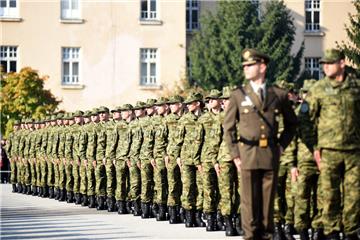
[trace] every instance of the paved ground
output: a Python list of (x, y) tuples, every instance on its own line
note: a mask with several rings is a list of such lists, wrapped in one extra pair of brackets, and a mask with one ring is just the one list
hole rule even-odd
[(129, 215), (119, 215), (116, 213), (110, 213), (76, 205), (56, 201), (52, 199), (47, 199), (15, 193), (11, 193), (11, 186), (8, 184), (0, 184), (1, 230), (1, 234), (0, 239), (88, 239), (183, 239), (242, 239), (239, 237), (226, 238), (224, 232), (206, 232), (204, 228), (187, 228), (182, 224), (171, 225), (166, 222), (158, 222), (154, 219), (143, 219)]

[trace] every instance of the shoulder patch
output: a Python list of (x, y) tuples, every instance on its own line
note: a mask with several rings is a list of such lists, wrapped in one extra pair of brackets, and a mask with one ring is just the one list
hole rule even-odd
[(302, 113), (305, 113), (309, 111), (309, 106), (307, 102), (303, 102), (301, 105), (300, 110)]

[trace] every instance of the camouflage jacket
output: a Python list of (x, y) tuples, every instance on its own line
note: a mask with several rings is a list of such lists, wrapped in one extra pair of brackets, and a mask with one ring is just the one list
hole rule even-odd
[(97, 122), (95, 129), (97, 137), (96, 150), (96, 159), (97, 161), (101, 161), (105, 158), (106, 148), (106, 122), (99, 122), (98, 124)]
[(132, 132), (129, 125), (126, 121), (122, 120), (121, 120), (117, 122), (116, 123), (116, 129), (118, 138), (118, 142), (116, 148), (116, 160), (126, 160), (128, 157), (130, 150), (130, 149), (132, 142)]
[(231, 162), (232, 160), (231, 156), (230, 155), (229, 149), (226, 143), (226, 141), (224, 137), (224, 133), (223, 124), (222, 126), (224, 119), (225, 115), (225, 111), (224, 111), (222, 112), (221, 112), (219, 117), (219, 121), (217, 124), (213, 124), (214, 131), (220, 131), (221, 133), (221, 140), (219, 150), (217, 156), (217, 161), (218, 163), (225, 162)]
[(89, 123), (83, 127), (83, 132), (85, 132), (87, 136), (87, 142), (86, 155), (86, 159), (89, 161), (95, 161), (96, 159), (96, 152), (97, 136), (95, 128), (96, 128), (96, 123), (92, 122), (90, 123)]
[(140, 119), (136, 119), (132, 121), (131, 121), (129, 125), (131, 132), (132, 137), (132, 141), (130, 149), (129, 155), (133, 164), (135, 164), (139, 159), (140, 151), (142, 146), (143, 140), (143, 135), (142, 126), (140, 123)]
[(168, 128), (166, 122), (166, 120), (164, 116), (154, 116), (153, 119), (155, 134), (155, 140), (153, 154), (154, 159), (160, 159), (164, 160), (164, 158), (166, 154), (166, 150), (168, 142)]
[(143, 141), (139, 157), (141, 161), (148, 161), (152, 159), (153, 159), (153, 154), (155, 135), (154, 125), (153, 118), (148, 116), (147, 116), (140, 119), (140, 123), (142, 127), (143, 133)]
[(168, 115), (164, 119), (168, 128), (168, 142), (166, 150), (167, 155), (174, 159), (175, 160), (180, 156), (181, 146), (182, 142), (179, 136), (180, 132), (179, 127), (179, 122), (180, 116), (172, 113)]
[(116, 124), (114, 120), (110, 120), (105, 124), (106, 132), (106, 145), (105, 156), (107, 160), (111, 160), (109, 161), (115, 160), (116, 156), (116, 149), (118, 141), (118, 135), (116, 127)]

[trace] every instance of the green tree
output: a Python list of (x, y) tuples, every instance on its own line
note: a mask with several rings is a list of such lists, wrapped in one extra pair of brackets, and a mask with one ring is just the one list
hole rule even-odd
[(300, 70), (302, 54), (304, 49), (303, 44), (296, 56), (292, 56), (290, 52), (294, 41), (295, 33), (295, 29), (292, 18), (289, 11), (282, 1), (270, 1), (260, 8), (264, 11), (259, 15), (258, 6), (250, 1), (221, 1), (216, 12), (212, 14), (208, 13), (201, 20), (201, 30), (195, 34), (189, 50), (189, 57), (191, 60), (191, 73), (193, 80), (192, 84), (199, 85), (205, 89), (217, 88), (219, 89), (226, 85), (236, 85), (240, 84), (244, 81), (243, 72), (241, 64), (241, 53), (245, 48), (254, 47), (259, 49), (269, 54), (272, 60), (268, 68), (268, 78), (269, 82), (280, 80), (294, 81)]
[(358, 69), (360, 69), (360, 0), (354, 0), (353, 3), (356, 9), (356, 13), (353, 15), (349, 13), (350, 25), (346, 26), (346, 31), (348, 38), (350, 42), (345, 43), (344, 40), (341, 44), (337, 43), (338, 48), (340, 48), (344, 53), (351, 63)]
[(40, 77), (37, 71), (27, 67), (20, 70), (20, 73), (15, 73), (1, 74), (1, 97), (0, 101), (1, 111), (1, 133), (7, 135), (11, 129), (15, 120), (20, 120), (23, 118), (36, 118), (45, 117), (45, 115), (54, 112), (60, 102), (53, 95), (50, 91), (44, 89), (44, 82), (47, 78), (46, 76)]

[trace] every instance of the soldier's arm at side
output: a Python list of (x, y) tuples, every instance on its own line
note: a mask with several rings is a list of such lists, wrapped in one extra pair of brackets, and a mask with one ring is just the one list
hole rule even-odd
[(238, 143), (237, 130), (236, 125), (239, 120), (238, 108), (237, 99), (234, 93), (232, 93), (229, 104), (226, 111), (223, 125), (224, 127), (224, 137), (226, 142), (229, 149), (229, 152), (232, 159), (240, 158), (240, 154), (237, 143)]
[(284, 130), (281, 135), (279, 141), (279, 143), (283, 150), (288, 146), (295, 135), (296, 134), (297, 124), (297, 118), (293, 109), (290, 102), (287, 97), (287, 93), (282, 96), (282, 112), (284, 124)]

